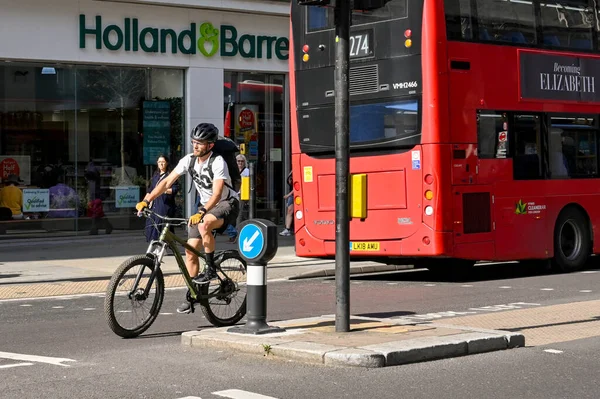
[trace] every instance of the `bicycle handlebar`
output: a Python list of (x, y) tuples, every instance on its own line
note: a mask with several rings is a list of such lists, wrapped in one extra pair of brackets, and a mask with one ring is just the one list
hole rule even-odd
[(182, 218), (172, 218), (161, 215), (145, 207), (139, 216), (143, 216), (147, 218), (151, 216), (155, 216), (162, 220), (166, 223), (177, 225), (187, 225), (188, 223), (188, 219)]

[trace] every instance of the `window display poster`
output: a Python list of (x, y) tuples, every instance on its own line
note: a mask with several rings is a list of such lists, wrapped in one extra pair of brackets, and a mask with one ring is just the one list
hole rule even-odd
[(23, 201), (22, 208), (24, 213), (35, 212), (49, 212), (49, 189), (22, 189), (23, 197)]
[(170, 152), (170, 102), (166, 101), (143, 101), (143, 150), (144, 164), (149, 165), (154, 165), (159, 155), (163, 154), (168, 156)]
[(26, 156), (0, 155), (0, 179), (4, 180), (11, 174), (17, 175), (24, 182), (21, 184), (27, 185), (31, 185), (31, 173), (30, 156)]
[(135, 207), (139, 200), (139, 186), (120, 186), (115, 188), (116, 193), (115, 196), (115, 208), (130, 208)]

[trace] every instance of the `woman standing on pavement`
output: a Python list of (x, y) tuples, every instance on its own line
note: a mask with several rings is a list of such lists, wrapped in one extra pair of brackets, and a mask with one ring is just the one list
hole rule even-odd
[[(172, 187), (168, 189), (165, 193), (158, 197), (150, 203), (149, 208), (158, 214), (169, 217), (174, 217), (175, 209), (175, 198), (178, 191), (178, 184), (176, 181)], [(160, 155), (157, 160), (157, 169), (152, 177), (151, 184), (148, 190), (149, 193), (157, 186), (159, 182), (168, 176), (170, 172), (170, 168), (168, 158), (164, 155)], [(145, 234), (147, 241), (157, 240), (163, 227), (161, 220), (155, 217), (151, 217), (146, 220)], [(154, 225), (155, 222), (158, 228), (158, 230)]]

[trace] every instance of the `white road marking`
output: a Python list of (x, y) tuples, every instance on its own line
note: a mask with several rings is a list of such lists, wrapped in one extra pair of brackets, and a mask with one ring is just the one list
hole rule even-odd
[(66, 362), (75, 362), (75, 360), (66, 358), (60, 358), (41, 356), (23, 354), (4, 352), (0, 352), (0, 358), (30, 362), (44, 363), (49, 364), (66, 367), (70, 367), (71, 366), (61, 363)]
[(166, 313), (161, 312), (161, 313), (158, 314), (162, 315), (173, 315), (173, 313)]
[(591, 274), (598, 273), (598, 271), (585, 271), (581, 272), (581, 274)]
[(556, 354), (560, 354), (564, 352), (560, 350), (551, 349), (547, 349), (545, 350), (544, 351), (544, 352)]
[(96, 308), (83, 308), (83, 311), (91, 311), (96, 310)]
[(391, 283), (387, 283), (387, 285), (397, 285), (400, 283), (394, 282), (389, 282)]
[(503, 289), (510, 289), (513, 287), (509, 286), (501, 286), (498, 288)]
[(539, 290), (543, 291), (552, 291), (555, 289), (551, 288), (543, 288)]
[(593, 291), (591, 290), (581, 290), (578, 292), (583, 293), (590, 293)]
[(473, 287), (473, 285), (465, 284), (466, 285), (461, 285), (461, 287), (470, 288), (468, 287)]
[(255, 393), (236, 389), (227, 390), (214, 392), (212, 393), (215, 395), (225, 397), (233, 399), (276, 399), (276, 398)]
[(29, 304), (23, 304), (19, 306), (23, 307), (30, 307), (33, 305)]
[(435, 284), (424, 284), (424, 286), (429, 287), (433, 287), (437, 285)]
[(180, 399), (201, 399), (201, 397), (193, 396), (185, 396), (187, 397), (177, 398)]
[(128, 310), (120, 310), (122, 311), (118, 311), (118, 313), (132, 313), (132, 311)]
[(34, 364), (32, 363), (15, 363), (17, 364), (0, 365), (0, 369), (10, 368), (14, 367), (27, 366), (31, 366)]
[(51, 307), (54, 309), (64, 309), (64, 306), (53, 306), (55, 307)]

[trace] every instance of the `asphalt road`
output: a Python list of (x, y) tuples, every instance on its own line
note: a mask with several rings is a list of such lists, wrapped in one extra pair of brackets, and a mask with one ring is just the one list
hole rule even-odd
[[(109, 330), (104, 319), (102, 296), (9, 301), (0, 302), (0, 397), (5, 398), (183, 398), (252, 397), (224, 391), (236, 389), (277, 398), (391, 398), (404, 397), (427, 398), (514, 398), (597, 398), (597, 391), (600, 338), (596, 337), (561, 343), (559, 338), (552, 344), (412, 365), (372, 370), (324, 367), (211, 350), (191, 349), (180, 344), (180, 332), (209, 327), (199, 311), (193, 315), (179, 315), (174, 312), (184, 295), (183, 290), (169, 290), (161, 314), (152, 328), (140, 338), (131, 340), (119, 339)], [(420, 270), (382, 275), (352, 278), (351, 303), (352, 313), (380, 317), (434, 318), (465, 311), (495, 314), (511, 309), (600, 299), (600, 273), (595, 270), (565, 275), (545, 274), (540, 269), (506, 265), (502, 267), (478, 267), (472, 280), (459, 282), (434, 280), (429, 272)], [(277, 282), (269, 285), (269, 320), (290, 319), (335, 313), (335, 282), (329, 278), (290, 282)]]

